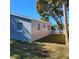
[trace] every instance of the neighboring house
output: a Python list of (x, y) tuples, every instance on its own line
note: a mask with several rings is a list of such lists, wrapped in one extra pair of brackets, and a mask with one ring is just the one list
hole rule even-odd
[(49, 35), (51, 30), (50, 23), (48, 22), (43, 22), (35, 20), (31, 18), (26, 17), (17, 15), (14, 15), (10, 14), (10, 39), (20, 40), (25, 41), (30, 41), (28, 42), (34, 41), (43, 37)]

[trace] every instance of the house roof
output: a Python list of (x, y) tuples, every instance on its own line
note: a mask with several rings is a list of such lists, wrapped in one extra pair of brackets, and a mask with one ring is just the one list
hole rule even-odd
[(17, 18), (19, 20), (28, 21), (26, 22), (31, 22), (32, 19), (22, 16), (14, 14), (10, 14), (10, 18), (13, 17)]
[(26, 16), (15, 14), (11, 14), (9, 15), (17, 18), (21, 20), (23, 20), (29, 22), (34, 21), (44, 23), (48, 23), (43, 21), (42, 21), (34, 19), (34, 18)]

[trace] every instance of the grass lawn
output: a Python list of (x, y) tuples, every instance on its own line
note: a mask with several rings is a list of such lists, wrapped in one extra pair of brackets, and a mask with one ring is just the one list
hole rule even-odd
[(48, 43), (44, 42), (34, 42), (30, 43), (18, 41), (11, 40), (10, 45), (10, 59), (68, 59), (69, 55), (68, 57), (68, 46), (64, 44)]
[(63, 34), (51, 34), (38, 40), (36, 41), (39, 42), (37, 41), (42, 42), (46, 42), (49, 43), (47, 42), (52, 43), (56, 43), (65, 44), (66, 43), (65, 39), (65, 35)]

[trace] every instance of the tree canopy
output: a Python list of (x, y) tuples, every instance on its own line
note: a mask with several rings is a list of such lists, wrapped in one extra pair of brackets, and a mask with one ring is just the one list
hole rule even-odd
[[(58, 29), (61, 29), (61, 25), (62, 23), (61, 18), (63, 15), (63, 7), (62, 3), (63, 5), (63, 0), (37, 0), (37, 4), (36, 9), (37, 7), (37, 12), (41, 15), (43, 19), (45, 19), (49, 21), (49, 17), (55, 18), (54, 19), (57, 23), (57, 24), (60, 28)], [(67, 6), (68, 8), (68, 4), (67, 2)], [(59, 17), (60, 19), (61, 20), (58, 19)], [(69, 3), (69, 0), (68, 1)]]

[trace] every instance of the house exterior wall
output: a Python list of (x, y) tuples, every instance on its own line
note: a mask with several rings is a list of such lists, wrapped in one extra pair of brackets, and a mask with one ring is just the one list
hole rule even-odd
[[(12, 15), (10, 15), (10, 39), (14, 39), (18, 40), (27, 41), (32, 39), (31, 34), (31, 20), (21, 17)], [(22, 29), (21, 29), (16, 28), (18, 27), (18, 23), (22, 23)]]
[(18, 40), (27, 41), (31, 42), (46, 36), (50, 34), (51, 28), (49, 23), (47, 22), (42, 22), (34, 20), (27, 18), (22, 17), (20, 16), (14, 15), (10, 15), (10, 39), (14, 39)]
[[(32, 41), (39, 39), (46, 36), (50, 34), (51, 29), (49, 29), (52, 27), (49, 27), (49, 28), (47, 27), (51, 25), (48, 23), (38, 21), (34, 21), (33, 19), (32, 24)], [(40, 28), (37, 27), (39, 26)], [(40, 26), (38, 25), (40, 24)]]
[(31, 36), (31, 22), (27, 22), (20, 20), (19, 21), (23, 24), (23, 28), (24, 26), (28, 31)]

